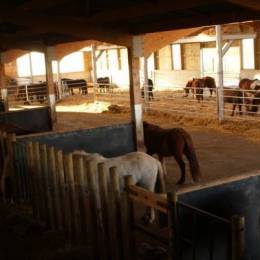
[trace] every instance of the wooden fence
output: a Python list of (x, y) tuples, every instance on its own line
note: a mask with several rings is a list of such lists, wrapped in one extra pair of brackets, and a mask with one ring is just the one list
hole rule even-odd
[[(189, 242), (179, 231), (179, 221), (181, 217), (178, 213), (181, 207), (186, 207), (194, 214), (204, 215), (212, 219), (224, 222), (230, 230), (230, 253), (227, 259), (242, 260), (244, 253), (244, 218), (233, 218), (229, 220), (221, 219), (214, 215), (178, 201), (177, 196), (169, 192), (167, 196), (155, 194), (134, 185), (131, 176), (126, 176), (124, 181), (126, 188), (123, 192), (120, 188), (120, 179), (116, 167), (107, 167), (106, 163), (98, 163), (94, 161), (87, 161), (84, 155), (66, 154), (62, 151), (38, 142), (19, 143), (15, 141), (15, 135), (8, 135), (0, 133), (1, 148), (5, 153), (3, 165), (9, 165), (9, 171), (5, 170), (4, 176), (10, 178), (13, 189), (13, 199), (18, 203), (25, 203), (29, 202), (33, 209), (33, 214), (37, 220), (46, 224), (48, 228), (62, 232), (71, 244), (85, 244), (96, 259), (137, 259), (136, 231), (144, 233), (150, 237), (168, 246), (169, 259), (183, 259), (179, 250), (183, 241), (190, 243), (192, 250), (196, 248), (194, 241)], [(136, 222), (134, 206), (135, 202), (154, 209), (166, 215), (168, 222), (168, 236), (164, 237), (155, 233)], [(212, 247), (210, 253), (212, 260), (214, 255)]]

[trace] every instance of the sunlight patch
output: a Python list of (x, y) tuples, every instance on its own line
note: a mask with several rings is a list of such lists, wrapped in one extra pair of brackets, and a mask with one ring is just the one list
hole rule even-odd
[(56, 111), (59, 112), (78, 112), (95, 113), (102, 113), (103, 111), (107, 111), (111, 103), (109, 102), (100, 102), (100, 101), (98, 102), (86, 103), (78, 105), (57, 105), (56, 107)]

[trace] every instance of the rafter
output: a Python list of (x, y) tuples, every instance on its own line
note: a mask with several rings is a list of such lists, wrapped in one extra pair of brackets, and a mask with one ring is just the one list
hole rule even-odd
[(144, 20), (142, 24), (134, 24), (131, 29), (131, 33), (135, 34), (148, 33), (156, 32), (157, 31), (181, 29), (208, 25), (212, 25), (228, 23), (240, 22), (245, 21), (260, 20), (260, 12), (258, 11), (243, 10), (243, 12), (240, 11), (236, 12), (231, 12), (213, 13), (203, 16), (199, 15), (190, 17), (176, 18), (174, 19), (170, 18), (161, 20), (151, 21), (145, 22)]
[(65, 3), (69, 1), (70, 0), (32, 0), (27, 2), (26, 2), (18, 7), (16, 10), (23, 11), (34, 11), (38, 10), (45, 9), (57, 6), (57, 5)]
[(30, 30), (37, 31), (41, 33), (54, 32), (59, 34), (70, 35), (78, 38), (85, 39), (90, 39), (127, 46), (130, 46), (131, 42), (131, 36), (130, 34), (118, 29), (106, 29), (93, 25), (89, 25), (87, 19), (85, 18), (57, 16), (37, 15), (27, 13), (20, 15), (15, 14), (9, 15), (5, 15), (0, 17), (0, 21), (9, 22), (16, 20), (16, 24), (27, 26)]
[(260, 11), (260, 1), (258, 0), (228, 0), (228, 2), (241, 6), (247, 8)]
[[(191, 1), (187, 0), (179, 1), (177, 5), (175, 1), (163, 0), (165, 1), (153, 1), (140, 4), (136, 4), (128, 7), (127, 8), (123, 7), (114, 9), (109, 11), (107, 10), (96, 14), (88, 20), (89, 22), (104, 23), (114, 21), (125, 21), (130, 19), (134, 19), (140, 17), (151, 15), (162, 14), (166, 12), (171, 12), (178, 11), (195, 8), (202, 5), (208, 5), (210, 1), (206, 0), (193, 0)], [(223, 0), (211, 0), (209, 4), (213, 4), (223, 2)]]

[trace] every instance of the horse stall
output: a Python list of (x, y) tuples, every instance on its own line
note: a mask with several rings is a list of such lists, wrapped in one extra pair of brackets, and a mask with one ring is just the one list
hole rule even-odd
[[(209, 260), (214, 259), (218, 260), (241, 259), (259, 259), (260, 255), (259, 241), (260, 239), (259, 217), (259, 200), (260, 194), (258, 191), (260, 180), (260, 172), (255, 172), (250, 174), (233, 177), (221, 180), (204, 185), (182, 188), (176, 191), (167, 193), (167, 197), (164, 195), (157, 195), (142, 189), (136, 186), (129, 186), (127, 192), (132, 205), (131, 210), (130, 219), (132, 228), (130, 237), (135, 241), (137, 232), (143, 234), (150, 241), (156, 241), (156, 245), (160, 245), (167, 249), (170, 259), (178, 259), (183, 260), (198, 259)], [(158, 211), (161, 215), (168, 214), (168, 226), (167, 230), (161, 229), (161, 231), (154, 228), (147, 228), (139, 223), (131, 216), (135, 215), (134, 209), (136, 204), (151, 207)]]
[(52, 122), (49, 107), (44, 107), (40, 108), (30, 109), (16, 111), (2, 112), (0, 114), (0, 141), (1, 145), (0, 168), (0, 176), (2, 180), (4, 174), (5, 175), (7, 164), (9, 165), (8, 156), (10, 152), (10, 143), (16, 138), (15, 135), (23, 135), (35, 133), (51, 131), (52, 129)]
[(91, 248), (96, 259), (129, 259), (125, 255), (128, 247), (122, 237), (128, 227), (122, 228), (121, 222), (127, 223), (127, 215), (123, 214), (127, 209), (121, 210), (125, 206), (119, 186), (120, 182), (116, 167), (106, 167), (106, 163), (98, 163), (84, 159), (84, 156), (72, 154), (73, 150), (83, 150), (94, 153), (100, 153), (107, 157), (113, 157), (135, 151), (136, 147), (134, 135), (134, 125), (126, 124), (89, 129), (70, 132), (44, 134), (18, 137), (13, 143), (12, 149), (14, 170), (13, 175), (14, 193), (13, 197), (16, 202), (32, 205), (34, 217), (46, 224), (50, 229), (62, 231), (68, 240), (75, 244), (83, 243)]
[[(44, 132), (53, 130), (52, 129), (52, 123), (50, 115), (50, 108), (46, 106), (46, 107), (37, 108), (31, 109), (20, 110), (16, 111), (2, 112), (0, 114), (0, 124), (3, 125), (11, 125), (17, 128), (18, 129), (22, 130), (26, 133), (22, 133), (20, 134), (31, 133)], [(20, 133), (12, 132), (18, 134)]]

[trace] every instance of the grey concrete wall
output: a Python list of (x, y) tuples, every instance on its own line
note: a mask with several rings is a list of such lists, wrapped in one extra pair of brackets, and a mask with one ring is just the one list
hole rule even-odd
[(39, 135), (29, 136), (19, 138), (18, 141), (20, 142), (37, 141), (43, 144), (46, 144), (50, 146), (53, 146), (58, 149), (62, 149), (66, 154), (75, 150), (84, 150), (91, 153), (100, 153), (105, 156), (108, 157), (118, 156), (127, 153), (132, 152), (136, 150), (136, 145), (134, 139), (134, 129), (132, 124), (122, 124), (120, 125), (115, 125), (83, 130), (69, 132), (59, 133), (51, 133)]

